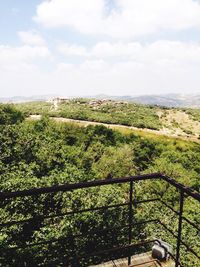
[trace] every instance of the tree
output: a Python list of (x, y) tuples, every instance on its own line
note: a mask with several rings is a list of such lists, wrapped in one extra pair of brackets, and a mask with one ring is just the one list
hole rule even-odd
[(0, 104), (0, 125), (13, 124), (20, 122), (22, 122), (24, 119), (24, 114), (20, 111), (16, 109), (13, 105), (7, 104)]

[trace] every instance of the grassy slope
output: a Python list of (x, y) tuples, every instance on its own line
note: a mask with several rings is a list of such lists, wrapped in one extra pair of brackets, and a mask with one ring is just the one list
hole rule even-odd
[(144, 128), (158, 130), (164, 135), (181, 136), (185, 138), (189, 137), (198, 139), (200, 132), (200, 109), (170, 109), (154, 106), (141, 105), (133, 103), (119, 102), (115, 102), (113, 101), (101, 104), (90, 104), (91, 100), (83, 99), (75, 99), (65, 103), (59, 104), (55, 107), (52, 103), (42, 102), (34, 102), (19, 104), (17, 106), (28, 115), (33, 114), (47, 114), (51, 116), (73, 119), (107, 123), (108, 124), (118, 124), (140, 128)]

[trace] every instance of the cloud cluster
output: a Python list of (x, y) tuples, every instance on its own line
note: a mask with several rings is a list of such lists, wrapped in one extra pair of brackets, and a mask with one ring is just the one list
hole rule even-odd
[(54, 93), (68, 96), (79, 95), (93, 95), (101, 93), (116, 95), (120, 95), (157, 94), (170, 92), (183, 93), (195, 93), (199, 92), (200, 77), (199, 72), (200, 64), (194, 65), (173, 65), (169, 62), (160, 63), (160, 64), (155, 63), (143, 64), (131, 61), (111, 63), (101, 60), (87, 60), (79, 64), (71, 64), (63, 62), (58, 64), (56, 70), (52, 70), (47, 72), (42, 72), (41, 70), (33, 69), (25, 73), (21, 71), (9, 72), (1, 73), (0, 88), (6, 88), (5, 94), (15, 95), (46, 94)]
[[(9, 88), (13, 94), (19, 92), (19, 87), (15, 85), (20, 85), (20, 94), (26, 94), (27, 88), (32, 94), (49, 93), (59, 93), (65, 95), (78, 95), (102, 93), (117, 94), (131, 94), (160, 93), (173, 91), (187, 93), (189, 89), (194, 92), (198, 92), (200, 81), (199, 71), (200, 65), (200, 45), (197, 43), (186, 43), (178, 41), (158, 41), (148, 44), (142, 44), (138, 42), (100, 42), (90, 48), (65, 43), (59, 44), (57, 48), (65, 57), (62, 58), (62, 62), (56, 61), (53, 69), (42, 71), (40, 64), (35, 64), (35, 60), (37, 61), (41, 59), (46, 60), (51, 56), (50, 52), (46, 46), (32, 46), (24, 45), (17, 47), (0, 45), (0, 71), (1, 75), (0, 88)], [(68, 59), (75, 56), (81, 58), (73, 63)]]
[(74, 44), (62, 43), (57, 46), (57, 50), (62, 54), (66, 56), (80, 56), (78, 57), (86, 56), (88, 55), (87, 48), (84, 47), (79, 45)]
[[(66, 34), (70, 32), (68, 42), (61, 41), (56, 31), (52, 31), (56, 46), (51, 45), (51, 52), (48, 47), (49, 43), (43, 37), (38, 30), (20, 31), (17, 34), (21, 42), (20, 46), (6, 45), (0, 45), (0, 88), (5, 88), (8, 94), (26, 94), (27, 89), (30, 94), (55, 93), (66, 95), (78, 95), (104, 93), (119, 95), (128, 94), (132, 95), (137, 94), (175, 92), (180, 93), (195, 92), (199, 91), (200, 78), (199, 74), (200, 64), (200, 43), (189, 40), (185, 41), (160, 40), (158, 36), (160, 32), (178, 31), (200, 27), (200, 0), (194, 0), (85, 0), (45, 0), (38, 4), (34, 18), (38, 25), (51, 28), (59, 27), (59, 33)], [(81, 44), (82, 36), (76, 33), (73, 44), (70, 38), (75, 31), (85, 34), (97, 35), (89, 39), (97, 42), (91, 46)], [(153, 41), (148, 40), (148, 34), (154, 34)], [(146, 43), (139, 38), (143, 35), (145, 36)], [(47, 29), (46, 34), (51, 33), (51, 29)], [(88, 36), (84, 36), (86, 42)]]
[(22, 43), (22, 44), (18, 46), (6, 45), (0, 44), (0, 70), (4, 72), (10, 72), (11, 77), (14, 72), (21, 73), (27, 72), (38, 69), (40, 64), (36, 64), (41, 60), (46, 60), (51, 58), (51, 53), (48, 47), (44, 38), (36, 31), (32, 30), (33, 31), (19, 31), (17, 34)]
[(195, 0), (130, 0), (114, 0), (114, 4), (111, 9), (108, 6), (108, 0), (58, 0), (53, 0), (49, 1), (45, 1), (38, 5), (36, 16), (34, 17), (35, 21), (47, 27), (70, 27), (80, 32), (85, 34), (106, 35), (118, 38), (127, 38), (156, 33), (162, 31), (175, 31), (187, 29), (194, 27), (200, 26), (200, 3)]
[(45, 46), (46, 44), (45, 40), (44, 39), (38, 32), (34, 31), (19, 31), (18, 34), (19, 37), (24, 44), (38, 46)]
[(16, 47), (12, 46), (8, 46), (0, 45), (0, 61), (3, 62), (10, 62), (16, 60), (24, 61), (25, 60), (31, 60), (37, 58), (45, 58), (49, 56), (50, 54), (50, 53), (47, 47), (43, 46), (44, 47), (37, 47), (28, 46), (28, 45)]
[(92, 48), (88, 49), (86, 47), (74, 45), (66, 44), (65, 43), (58, 45), (57, 50), (67, 58), (70, 57), (75, 57), (88, 58), (90, 59), (95, 58), (100, 59), (113, 60), (117, 61), (124, 60), (134, 61), (142, 63), (154, 62), (165, 62), (188, 63), (200, 62), (200, 45), (197, 43), (186, 43), (178, 41), (172, 41), (162, 40), (147, 44), (142, 44), (138, 42), (127, 42), (129, 43), (121, 42), (116, 43), (104, 42), (100, 42), (93, 46)]

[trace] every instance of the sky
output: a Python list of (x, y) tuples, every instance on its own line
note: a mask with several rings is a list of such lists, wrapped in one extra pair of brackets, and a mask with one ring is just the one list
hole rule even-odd
[(0, 97), (24, 96), (54, 94), (62, 96), (75, 96), (105, 94), (110, 95), (122, 95), (167, 94), (171, 93), (184, 94), (200, 94), (200, 0), (44, 0), (0, 0)]

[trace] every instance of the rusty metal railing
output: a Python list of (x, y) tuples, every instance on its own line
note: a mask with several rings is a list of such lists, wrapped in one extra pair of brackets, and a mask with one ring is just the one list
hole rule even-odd
[[(190, 188), (183, 185), (171, 178), (159, 173), (152, 173), (154, 174), (137, 175), (137, 176), (117, 178), (117, 179), (100, 180), (71, 184), (58, 185), (50, 187), (36, 188), (21, 191), (5, 192), (0, 192), (0, 196), (1, 208), (6, 203), (13, 201), (17, 198), (21, 198), (31, 196), (40, 196), (44, 194), (67, 192), (71, 192), (75, 193), (76, 190), (81, 189), (92, 188), (101, 186), (112, 185), (129, 184), (129, 200), (125, 203), (116, 204), (77, 210), (73, 210), (58, 214), (44, 216), (45, 219), (49, 219), (58, 218), (64, 216), (71, 216), (88, 212), (103, 211), (111, 209), (116, 209), (126, 207), (128, 211), (128, 223), (124, 225), (120, 225), (116, 231), (122, 231), (122, 229), (127, 229), (128, 235), (128, 242), (122, 246), (116, 247), (112, 247), (108, 249), (97, 251), (90, 253), (86, 251), (78, 253), (73, 253), (70, 258), (65, 258), (62, 265), (57, 264), (60, 262), (59, 255), (51, 261), (51, 258), (46, 266), (66, 266), (70, 263), (74, 267), (80, 266), (81, 259), (91, 259), (94, 257), (98, 257), (102, 259), (112, 258), (120, 253), (127, 256), (128, 265), (131, 265), (131, 256), (135, 250), (148, 244), (155, 242), (155, 239), (148, 239), (132, 244), (133, 236), (133, 226), (152, 223), (160, 225), (176, 239), (176, 253), (170, 256), (175, 260), (175, 267), (183, 266), (181, 262), (180, 250), (182, 246), (188, 251), (194, 255), (200, 263), (200, 255), (183, 240), (182, 239), (182, 228), (183, 222), (187, 223), (199, 233), (200, 229), (199, 226), (183, 215), (184, 207), (184, 201), (188, 196), (200, 203), (200, 194), (194, 191)], [(135, 189), (134, 185), (139, 181), (144, 181), (147, 180), (152, 181), (155, 180), (159, 180), (164, 181), (178, 190), (180, 195), (179, 200), (179, 210), (177, 211), (167, 203), (161, 197), (142, 200), (137, 200), (135, 194)], [(149, 203), (152, 202), (158, 202), (165, 207), (171, 210), (178, 217), (178, 228), (177, 232), (173, 232), (160, 218), (137, 222), (133, 221), (134, 213), (133, 207), (137, 208), (137, 205), (142, 204)], [(26, 240), (23, 245), (14, 246), (11, 244), (7, 243), (6, 246), (0, 244), (1, 254), (0, 258), (12, 255), (11, 257), (15, 257), (15, 253), (12, 251), (22, 250), (28, 247), (42, 246), (59, 242), (64, 246), (66, 238), (58, 237), (60, 238), (52, 238), (41, 242), (33, 243), (29, 242)], [(42, 219), (37, 215), (33, 218), (28, 218), (20, 220), (16, 220), (2, 221), (0, 224), (0, 229), (7, 227), (12, 227), (15, 225), (28, 225), (31, 227), (32, 220)], [(107, 228), (103, 229), (95, 229), (89, 233), (92, 235), (108, 232), (115, 228)], [(82, 237), (85, 238), (85, 233), (70, 236), (71, 240)], [(24, 263), (20, 266), (30, 266)]]

